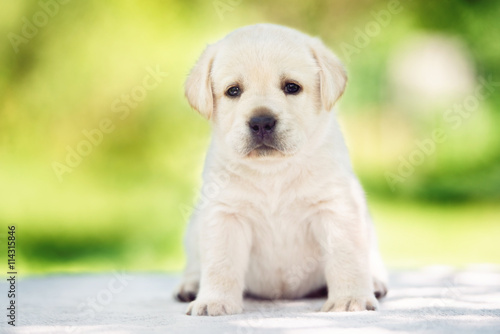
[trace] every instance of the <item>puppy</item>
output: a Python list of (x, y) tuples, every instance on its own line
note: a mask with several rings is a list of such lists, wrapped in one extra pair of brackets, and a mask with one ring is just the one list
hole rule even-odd
[(345, 70), (337, 58), (321, 41), (289, 28), (268, 24), (259, 24), (238, 29), (214, 44), (208, 46), (187, 78), (185, 92), (190, 105), (212, 123), (213, 133), (204, 168), (202, 197), (192, 215), (186, 235), (187, 264), (182, 281), (175, 294), (180, 301), (191, 301), (186, 314), (195, 315), (224, 315), (242, 313), (244, 293), (263, 298), (300, 298), (326, 287), (328, 295), (322, 311), (351, 311), (374, 310), (378, 308), (377, 298), (386, 295), (386, 273), (376, 245), (376, 239), (362, 188), (353, 171), (344, 140), (332, 108), (343, 92), (347, 81)]

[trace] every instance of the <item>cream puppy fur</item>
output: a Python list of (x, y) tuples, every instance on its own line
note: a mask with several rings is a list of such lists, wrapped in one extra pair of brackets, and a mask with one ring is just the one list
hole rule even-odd
[(190, 220), (186, 238), (187, 264), (182, 282), (175, 293), (179, 300), (191, 302), (186, 313), (192, 315), (220, 315), (242, 313), (244, 294), (267, 298), (300, 298), (326, 287), (329, 295), (321, 311), (357, 311), (378, 309), (377, 297), (386, 295), (386, 273), (377, 248), (375, 235), (362, 188), (352, 169), (344, 140), (332, 108), (343, 92), (347, 79), (343, 66), (337, 58), (321, 41), (289, 28), (268, 24), (259, 24), (241, 28), (206, 48), (186, 81), (186, 94), (189, 104), (212, 123), (213, 133), (204, 168), (203, 195)]

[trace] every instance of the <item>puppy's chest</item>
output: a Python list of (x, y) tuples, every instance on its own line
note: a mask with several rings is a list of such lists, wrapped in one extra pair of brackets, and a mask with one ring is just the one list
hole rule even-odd
[(290, 178), (284, 182), (277, 182), (272, 180), (268, 180), (259, 184), (247, 185), (247, 189), (238, 189), (238, 192), (243, 192), (248, 195), (239, 201), (233, 203), (238, 206), (237, 210), (244, 220), (250, 223), (253, 229), (260, 231), (264, 231), (278, 243), (283, 239), (283, 243), (287, 240), (286, 236), (298, 233), (304, 233), (307, 228), (311, 218), (318, 212), (318, 204), (325, 200), (326, 192), (317, 185), (322, 183), (316, 181), (313, 177), (297, 179)]
[(249, 226), (252, 233), (252, 244), (246, 281), (248, 291), (260, 296), (275, 298), (280, 297), (293, 298), (303, 295), (312, 289), (321, 286), (321, 264), (319, 260), (320, 248), (313, 232), (313, 225), (318, 209), (317, 203), (323, 201), (323, 196), (317, 186), (301, 179), (282, 184), (270, 182), (267, 186), (262, 185), (246, 193), (250, 195), (240, 202), (237, 210), (240, 216)]
[(300, 225), (315, 209), (315, 196), (307, 193), (307, 189), (288, 188), (282, 189), (277, 187), (275, 188), (270, 187), (269, 189), (255, 193), (246, 202), (244, 206), (252, 208), (250, 216), (247, 218), (260, 217), (253, 223), (259, 225), (265, 225), (270, 229), (276, 230), (279, 234), (281, 228), (291, 228), (291, 226)]
[(316, 208), (310, 198), (298, 196), (296, 193), (283, 193), (279, 196), (270, 196), (270, 194), (263, 194), (259, 197), (254, 198), (253, 202), (248, 204), (253, 209), (244, 211), (244, 218), (250, 225), (253, 235), (253, 239), (256, 253), (272, 254), (281, 259), (293, 256), (292, 252), (296, 251), (303, 254), (310, 248), (312, 241), (311, 223), (316, 212)]
[(304, 295), (314, 287), (321, 285), (321, 279), (318, 280), (321, 265), (319, 261), (320, 248), (313, 234), (311, 226), (313, 218), (310, 205), (302, 201), (293, 201), (286, 203), (261, 203), (261, 209), (255, 208), (254, 215), (247, 218), (252, 230), (252, 245), (246, 282), (248, 290), (256, 295), (271, 298), (294, 298)]

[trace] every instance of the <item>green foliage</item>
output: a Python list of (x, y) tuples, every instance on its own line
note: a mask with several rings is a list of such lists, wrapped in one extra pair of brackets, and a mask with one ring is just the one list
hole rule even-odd
[[(350, 78), (347, 90), (339, 106), (355, 164), (379, 219), (384, 252), (390, 264), (400, 265), (404, 256), (417, 265), (440, 261), (454, 263), (493, 261), (490, 238), (499, 214), (495, 206), (482, 203), (500, 200), (498, 112), (500, 101), (498, 92), (481, 103), (477, 112), (455, 130), (435, 120), (400, 109), (393, 103), (388, 72), (395, 50), (414, 36), (438, 33), (458, 38), (470, 53), (477, 76), (500, 78), (499, 45), (493, 38), (500, 27), (500, 3), (491, 1), (400, 2), (401, 11), (391, 16), (389, 24), (348, 59), (341, 47), (342, 42), (354, 45), (358, 31), (375, 20), (373, 13), (388, 9), (388, 1), (316, 1), (312, 2), (266, 1), (149, 1), (74, 1), (57, 5), (57, 12), (28, 37), (23, 33), (27, 20), (32, 26), (44, 10), (38, 1), (4, 2), (0, 16), (0, 35), (5, 37), (0, 47), (0, 221), (4, 227), (15, 223), (19, 232), (18, 257), (24, 272), (113, 270), (120, 268), (138, 270), (178, 270), (183, 266), (182, 234), (199, 186), (201, 169), (210, 133), (209, 124), (190, 109), (183, 95), (183, 81), (203, 48), (238, 27), (259, 22), (271, 22), (291, 26), (324, 39), (346, 63)], [(399, 156), (407, 156), (415, 149), (414, 140), (426, 139), (437, 126), (444, 126), (449, 138), (403, 183), (391, 191), (383, 173), (397, 169)], [(114, 127), (93, 144), (69, 172), (54, 171), (54, 162), (68, 166), (68, 156), (89, 138), (83, 133), (99, 129), (105, 119)], [(442, 245), (416, 254), (411, 249), (417, 244), (402, 244), (400, 234), (414, 233), (420, 236), (431, 236)], [(127, 95), (139, 94), (146, 77), (157, 68), (166, 75), (139, 99), (126, 104)], [(469, 232), (476, 237), (465, 250), (456, 247)], [(428, 202), (460, 204), (464, 207), (429, 206)], [(20, 44), (11, 43), (13, 33), (26, 39)], [(478, 220), (473, 218), (483, 207), (489, 213)], [(458, 236), (449, 239), (450, 230), (460, 231)], [(445, 254), (439, 258), (432, 257), (438, 250)], [(450, 226), (449, 221), (459, 220), (459, 225)], [(484, 239), (476, 230), (480, 224)], [(444, 111), (438, 108), (436, 120)], [(392, 205), (397, 198), (402, 204)]]

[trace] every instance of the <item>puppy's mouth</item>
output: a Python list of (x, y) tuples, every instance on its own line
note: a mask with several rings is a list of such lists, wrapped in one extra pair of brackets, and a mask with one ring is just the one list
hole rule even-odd
[(278, 146), (271, 142), (263, 141), (265, 142), (255, 142), (251, 145), (248, 148), (248, 157), (253, 157), (251, 158), (260, 157), (265, 157), (282, 156), (285, 154), (284, 153)]
[(270, 145), (264, 144), (262, 144), (254, 148), (256, 150), (268, 151), (269, 150), (276, 150), (276, 148)]

